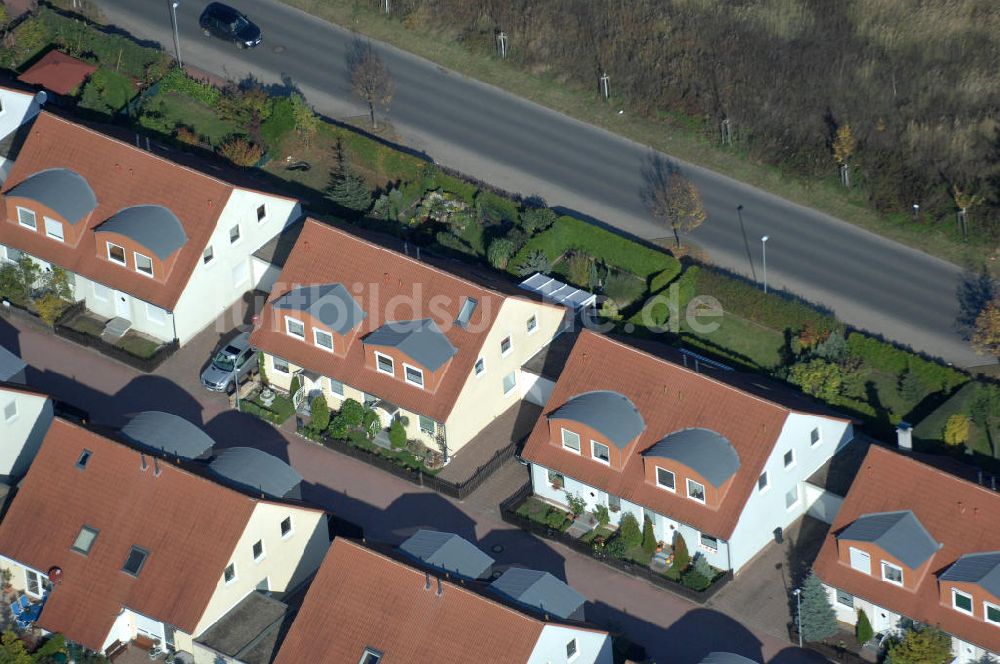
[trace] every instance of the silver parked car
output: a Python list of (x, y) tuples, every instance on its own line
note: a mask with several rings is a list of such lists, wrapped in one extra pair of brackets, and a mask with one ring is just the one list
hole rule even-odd
[(258, 360), (256, 352), (249, 344), (249, 332), (243, 332), (226, 344), (215, 356), (210, 364), (202, 373), (201, 380), (204, 386), (210, 390), (232, 393), (235, 389), (237, 378), (241, 383), (257, 368)]

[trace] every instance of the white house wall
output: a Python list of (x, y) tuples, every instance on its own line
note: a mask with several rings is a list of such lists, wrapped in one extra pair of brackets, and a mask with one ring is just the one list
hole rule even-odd
[[(177, 338), (182, 345), (211, 324), (234, 303), (255, 286), (251, 258), (252, 254), (301, 216), (301, 208), (297, 201), (269, 196), (255, 191), (235, 189), (227, 201), (209, 242), (213, 249), (214, 259), (207, 264), (199, 260), (174, 310)], [(258, 222), (256, 216), (257, 207), (262, 204), (266, 205), (267, 215), (264, 221)], [(230, 244), (230, 231), (237, 223), (240, 227), (240, 239)], [(225, 329), (230, 329), (242, 321), (224, 321)]]
[[(163, 342), (172, 341), (175, 337), (174, 315), (169, 312), (126, 293), (128, 314), (132, 330), (140, 332)], [(112, 318), (119, 316), (115, 300), (116, 290), (95, 282), (81, 275), (75, 275), (73, 290), (75, 298), (84, 300), (86, 309), (101, 317)], [(162, 313), (160, 318), (150, 316), (150, 307)]]
[[(743, 509), (730, 541), (733, 571), (737, 572), (774, 538), (774, 530), (779, 527), (784, 529), (806, 512), (807, 503), (803, 486), (806, 480), (828, 461), (835, 452), (853, 439), (853, 428), (849, 422), (811, 415), (791, 413), (787, 418), (776, 443), (764, 467), (768, 475), (768, 487), (761, 491), (755, 486)], [(793, 450), (795, 461), (788, 469), (783, 466), (784, 455), (789, 449)], [(818, 427), (822, 438), (816, 445), (810, 445), (810, 431)], [(786, 495), (793, 490), (797, 491), (798, 501), (790, 507), (786, 507)]]
[(546, 378), (528, 371), (522, 371), (520, 388), (522, 399), (536, 405), (544, 407), (547, 403), (554, 389), (555, 383), (553, 380)]
[[(641, 527), (647, 514), (654, 523), (654, 534), (657, 540), (668, 543), (672, 542), (676, 532), (680, 534), (684, 539), (690, 554), (701, 553), (714, 568), (725, 570), (730, 569), (730, 555), (728, 542), (719, 539), (715, 549), (701, 545), (701, 531), (689, 525), (677, 521), (668, 515), (663, 515), (621, 498), (619, 512), (609, 512), (612, 524), (617, 526), (626, 513), (632, 513)], [(592, 512), (597, 504), (608, 506), (608, 493), (590, 486), (564, 475), (564, 485), (562, 489), (554, 489), (548, 480), (548, 469), (537, 464), (531, 464), (531, 478), (534, 494), (569, 509), (566, 497), (566, 492), (577, 495), (585, 501), (587, 511)], [(711, 537), (715, 534), (705, 533)]]
[(251, 255), (250, 261), (251, 263), (251, 275), (254, 289), (269, 293), (273, 288), (281, 273), (281, 267)]
[[(610, 664), (613, 660), (611, 639), (606, 633), (572, 628), (560, 625), (549, 624), (544, 626), (532, 652), (526, 664), (584, 664)], [(571, 660), (567, 656), (567, 644), (576, 639), (576, 654)]]
[[(44, 396), (13, 390), (0, 389), (0, 481), (10, 483), (24, 476), (53, 420), (53, 405), (51, 400)], [(10, 403), (16, 404), (16, 414), (9, 422), (4, 415)]]
[(822, 488), (806, 482), (803, 486), (804, 495), (807, 514), (828, 524), (832, 524), (836, 517), (843, 503), (844, 498)]
[(23, 124), (34, 118), (41, 109), (41, 100), (45, 98), (45, 93), (32, 94), (19, 92), (0, 87), (0, 104), (2, 104), (2, 111), (0, 111), (0, 140), (4, 139), (16, 130)]

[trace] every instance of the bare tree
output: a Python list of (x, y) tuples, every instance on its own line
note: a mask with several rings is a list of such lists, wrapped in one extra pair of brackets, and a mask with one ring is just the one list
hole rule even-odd
[(676, 166), (659, 157), (654, 157), (646, 168), (645, 177), (646, 182), (643, 197), (647, 207), (655, 220), (669, 227), (673, 232), (677, 246), (681, 246), (680, 233), (689, 233), (698, 227), (706, 218), (700, 195), (694, 184), (682, 174)]
[(387, 112), (394, 92), (394, 82), (387, 67), (369, 42), (356, 41), (348, 61), (353, 91), (367, 103), (369, 110), (372, 128), (377, 130), (376, 107), (380, 107)]

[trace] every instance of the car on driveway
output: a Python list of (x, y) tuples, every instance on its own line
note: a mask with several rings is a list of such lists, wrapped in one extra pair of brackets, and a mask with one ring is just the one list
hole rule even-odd
[(239, 11), (229, 6), (215, 1), (207, 6), (198, 21), (206, 36), (212, 36), (235, 43), (239, 48), (253, 48), (261, 43), (262, 35), (260, 28)]
[(249, 344), (249, 332), (243, 332), (226, 344), (215, 356), (209, 365), (201, 374), (201, 382), (208, 389), (213, 391), (231, 393), (235, 391), (236, 381), (243, 382), (258, 367), (258, 359), (256, 351)]

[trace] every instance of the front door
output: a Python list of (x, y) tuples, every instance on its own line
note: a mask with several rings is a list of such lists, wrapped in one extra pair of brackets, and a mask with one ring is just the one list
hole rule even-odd
[(131, 320), (131, 311), (130, 296), (126, 293), (119, 291), (115, 291), (114, 295), (115, 301), (115, 312), (116, 316), (124, 319)]

